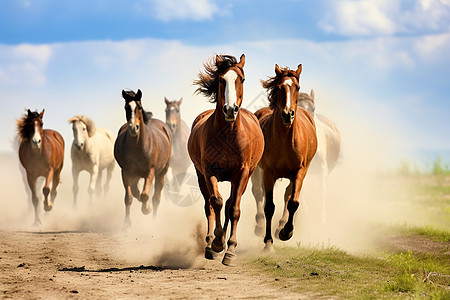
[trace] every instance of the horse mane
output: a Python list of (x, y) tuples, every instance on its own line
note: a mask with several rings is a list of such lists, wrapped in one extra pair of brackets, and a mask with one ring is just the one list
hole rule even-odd
[(34, 111), (35, 112), (26, 113), (19, 119), (16, 120), (17, 124), (17, 130), (20, 141), (29, 139), (28, 138), (27, 133), (29, 132), (30, 126), (32, 126), (30, 123), (31, 120), (40, 116), (38, 112)]
[(285, 76), (293, 77), (297, 79), (298, 79), (298, 76), (294, 69), (293, 71), (287, 67), (282, 67), (284, 68), (279, 68), (281, 69), (281, 73), (272, 77), (270, 77), (266, 80), (260, 80), (261, 84), (262, 84), (263, 88), (267, 89), (269, 104), (270, 109), (274, 109), (276, 106), (277, 91), (278, 91), (277, 87), (281, 82), (282, 78), (287, 77)]
[(90, 137), (94, 135), (96, 130), (95, 123), (89, 118), (83, 115), (77, 115), (69, 119), (68, 120), (69, 123), (73, 123), (77, 121), (81, 121), (82, 122), (86, 125), (88, 133), (88, 134)]
[(298, 101), (312, 101), (310, 102), (314, 103), (314, 98), (311, 97), (308, 93), (300, 92), (298, 97)]
[(195, 94), (201, 94), (208, 98), (211, 103), (217, 102), (218, 89), (219, 83), (219, 77), (228, 69), (234, 66), (238, 63), (235, 57), (230, 55), (218, 55), (219, 59), (218, 61), (216, 57), (213, 57), (208, 61), (203, 64), (205, 70), (200, 72), (198, 75), (198, 79), (194, 81), (194, 85), (200, 86), (196, 89)]
[[(148, 124), (149, 120), (153, 117), (153, 113), (152, 112), (148, 112), (143, 108), (141, 100), (137, 100), (140, 102), (140, 106), (142, 107), (143, 113), (142, 112), (144, 124)], [(124, 98), (126, 102), (127, 103), (131, 101), (135, 101), (136, 94), (135, 92), (131, 90), (126, 90), (128, 91), (123, 91), (126, 95), (128, 97)], [(129, 100), (132, 99), (134, 100)]]

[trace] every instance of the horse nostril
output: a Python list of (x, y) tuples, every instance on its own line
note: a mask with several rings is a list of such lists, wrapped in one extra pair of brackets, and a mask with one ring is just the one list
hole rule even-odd
[(290, 112), (291, 117), (293, 117), (295, 114), (295, 112), (293, 111)]
[(227, 114), (227, 108), (225, 104), (223, 107), (223, 113), (226, 114)]
[(235, 105), (234, 110), (235, 113), (237, 113), (239, 109), (239, 106)]
[(139, 125), (136, 125), (136, 130), (139, 130)]

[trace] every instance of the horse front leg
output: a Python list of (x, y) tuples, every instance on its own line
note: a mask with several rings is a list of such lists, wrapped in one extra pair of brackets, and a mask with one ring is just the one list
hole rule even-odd
[(244, 169), (236, 182), (232, 182), (231, 187), (231, 197), (227, 201), (225, 215), (226, 219), (224, 229), (225, 233), (227, 230), (228, 219), (230, 221), (231, 227), (230, 237), (227, 243), (228, 247), (227, 252), (226, 252), (222, 261), (222, 264), (232, 266), (236, 258), (235, 249), (237, 245), (237, 225), (239, 221), (241, 213), (240, 206), (242, 196), (246, 189), (249, 179), (249, 169)]
[(288, 220), (289, 214), (287, 207), (288, 203), (293, 191), (293, 186), (292, 182), (289, 182), (289, 184), (286, 188), (284, 195), (284, 207), (282, 216), (279, 221), (279, 224), (275, 232), (275, 236), (278, 237), (281, 230), (284, 227)]
[(73, 183), (73, 209), (76, 209), (77, 207), (77, 202), (79, 189), (79, 185), (78, 182), (80, 170), (77, 169), (73, 167), (72, 169)]
[(211, 246), (214, 252), (219, 253), (223, 251), (225, 247), (225, 232), (222, 227), (221, 220), (221, 212), (223, 205), (223, 199), (219, 191), (218, 186), (218, 179), (214, 176), (209, 176), (206, 181), (207, 187), (209, 191), (212, 191), (212, 194), (210, 194), (209, 201), (214, 211), (215, 219), (214, 239)]
[(123, 230), (124, 230), (128, 229), (131, 225), (130, 214), (130, 209), (132, 202), (133, 198), (132, 189), (133, 184), (135, 184), (135, 180), (132, 180), (132, 178), (122, 170), (122, 179), (125, 190), (125, 196), (124, 200), (125, 204), (125, 217), (123, 226)]
[(54, 172), (54, 170), (55, 169), (51, 168), (50, 169), (45, 180), (45, 184), (43, 189), (44, 199), (44, 210), (48, 212), (49, 211), (51, 211), (52, 207), (52, 203), (53, 202), (49, 201), (48, 197), (50, 193), (50, 184), (52, 180)]
[(104, 185), (104, 189), (103, 193), (105, 199), (106, 198), (106, 194), (109, 192), (110, 186), (110, 182), (112, 178), (112, 174), (114, 167), (114, 162), (107, 167), (107, 175), (106, 180)]
[(255, 198), (256, 204), (256, 208), (257, 210), (255, 218), (256, 223), (254, 231), (257, 236), (262, 236), (264, 233), (265, 222), (264, 211), (264, 192), (262, 176), (262, 171), (258, 166), (251, 177), (252, 185), (252, 192)]
[(155, 176), (155, 169), (151, 168), (149, 173), (147, 177), (145, 178), (143, 190), (140, 196), (139, 201), (141, 201), (142, 205), (141, 209), (142, 213), (146, 215), (150, 213), (152, 210), (152, 206), (149, 202), (149, 191), (152, 183)]
[(36, 191), (36, 177), (31, 175), (27, 173), (27, 180), (29, 188), (30, 188), (32, 201), (33, 207), (34, 205), (35, 219), (33, 225), (34, 226), (39, 226), (41, 223), (38, 212), (38, 199), (39, 201)]
[(288, 219), (284, 227), (280, 230), (279, 235), (280, 240), (284, 241), (288, 240), (292, 237), (294, 228), (293, 225), (294, 216), (299, 206), (299, 199), (300, 193), (303, 183), (304, 178), (306, 174), (306, 169), (300, 169), (297, 174), (293, 180), (291, 180), (293, 193), (292, 193), (287, 204), (288, 215)]
[(208, 259), (214, 259), (217, 255), (212, 249), (212, 242), (214, 237), (213, 232), (215, 217), (214, 210), (210, 202), (210, 197), (211, 193), (208, 189), (204, 175), (196, 168), (197, 177), (200, 190), (204, 199), (205, 203), (204, 207), (205, 215), (207, 219), (207, 233), (206, 237), (205, 258)]
[(273, 190), (275, 182), (275, 178), (271, 175), (269, 171), (264, 171), (263, 178), (264, 187), (265, 191), (265, 201), (264, 210), (266, 222), (266, 230), (264, 240), (265, 246), (264, 251), (273, 251), (273, 240), (271, 230), (272, 232), (272, 218), (274, 213), (275, 207), (273, 200)]
[(88, 188), (88, 192), (90, 200), (90, 204), (92, 204), (92, 201), (94, 193), (96, 189), (97, 179), (99, 175), (99, 166), (98, 164), (94, 164), (92, 167), (92, 170), (90, 174), (90, 183)]
[(57, 195), (57, 187), (60, 181), (60, 177), (61, 169), (57, 169), (54, 173), (53, 175), (52, 182), (51, 199), (52, 204), (54, 203)]

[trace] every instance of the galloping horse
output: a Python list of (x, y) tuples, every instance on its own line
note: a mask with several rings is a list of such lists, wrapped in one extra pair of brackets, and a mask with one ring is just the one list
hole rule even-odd
[[(211, 102), (216, 103), (216, 108), (202, 113), (195, 119), (188, 142), (188, 151), (196, 169), (200, 189), (205, 200), (205, 213), (207, 218), (208, 228), (206, 239), (205, 258), (212, 259), (225, 248), (225, 238), (229, 221), (231, 224), (231, 230), (228, 242), (228, 248), (221, 262), (226, 265), (231, 265), (236, 257), (235, 249), (237, 245), (236, 230), (240, 215), (240, 202), (250, 177), (254, 171), (262, 155), (264, 147), (264, 138), (256, 118), (252, 113), (245, 109), (241, 108), (243, 93), (245, 55), (241, 55), (239, 63), (234, 56), (224, 55), (217, 55), (215, 60), (204, 64), (205, 72), (200, 72), (198, 80), (193, 82), (199, 86), (196, 91), (209, 98)], [(230, 198), (226, 201), (225, 210), (225, 220), (223, 228), (221, 222), (221, 212), (223, 201), (218, 189), (219, 181), (231, 181), (231, 187)], [(214, 220), (215, 228), (213, 232)]]
[[(150, 186), (155, 178), (155, 187), (152, 200), (154, 217), (160, 202), (161, 192), (164, 185), (164, 177), (169, 166), (171, 150), (171, 134), (169, 129), (166, 124), (157, 119), (151, 118), (151, 115), (144, 111), (141, 100), (142, 93), (139, 89), (136, 93), (129, 91), (122, 91), (122, 95), (125, 100), (125, 109), (127, 122), (120, 129), (114, 147), (114, 156), (122, 170), (122, 178), (125, 190), (125, 204), (126, 212), (124, 224), (124, 228), (128, 228), (131, 224), (130, 215), (130, 206), (132, 202), (133, 196), (142, 202), (141, 211), (145, 214), (149, 214), (152, 210), (152, 205), (148, 204)], [(144, 177), (144, 184), (142, 194), (138, 188), (138, 180)]]
[(189, 157), (187, 149), (187, 142), (190, 132), (189, 128), (186, 124), (181, 118), (180, 110), (180, 106), (182, 102), (182, 98), (177, 101), (170, 101), (165, 97), (166, 109), (165, 108), (166, 116), (166, 123), (169, 127), (171, 131), (172, 135), (172, 152), (171, 157), (170, 166), (174, 175), (181, 174), (185, 174), (191, 163)]
[(280, 69), (278, 65), (275, 65), (275, 76), (261, 82), (263, 86), (268, 91), (269, 107), (259, 109), (255, 114), (259, 119), (265, 141), (265, 149), (257, 171), (252, 178), (252, 190), (256, 200), (258, 212), (256, 218), (258, 223), (255, 232), (262, 227), (263, 218), (262, 211), (264, 197), (263, 190), (265, 194), (264, 214), (266, 221), (266, 228), (264, 241), (266, 250), (271, 250), (273, 246), (271, 224), (275, 207), (273, 199), (273, 190), (276, 179), (285, 178), (291, 180), (285, 194), (285, 212), (279, 223), (278, 236), (283, 241), (290, 239), (293, 233), (293, 221), (294, 215), (299, 206), (299, 198), (302, 185), (310, 164), (316, 152), (317, 146), (317, 140), (314, 122), (310, 114), (301, 108), (297, 107), (299, 88), (299, 77), (302, 70), (301, 63), (295, 71), (287, 68)]
[(101, 193), (101, 183), (102, 173), (106, 168), (107, 172), (107, 177), (104, 188), (105, 194), (109, 189), (109, 185), (115, 164), (113, 153), (113, 147), (114, 141), (112, 133), (109, 130), (101, 128), (96, 128), (94, 122), (86, 116), (80, 115), (76, 115), (67, 121), (72, 124), (74, 139), (71, 149), (73, 184), (73, 206), (76, 207), (77, 203), (77, 197), (79, 189), (78, 181), (79, 173), (84, 170), (90, 173), (90, 182), (88, 190), (91, 202), (94, 192)]
[(339, 157), (341, 145), (341, 140), (340, 133), (336, 125), (332, 120), (325, 116), (317, 113), (315, 113), (315, 99), (314, 92), (312, 89), (309, 96), (307, 93), (300, 93), (298, 105), (307, 111), (313, 116), (315, 123), (318, 142), (318, 146), (316, 154), (311, 162), (309, 174), (313, 174), (319, 176), (319, 190), (322, 207), (322, 222), (326, 224), (326, 208), (327, 186), (327, 178), (330, 172), (334, 169), (337, 164)]
[[(44, 211), (50, 211), (56, 197), (57, 193), (56, 189), (60, 180), (60, 173), (62, 169), (64, 160), (64, 141), (61, 135), (56, 131), (49, 129), (43, 129), (43, 121), (44, 109), (41, 113), (29, 111), (17, 122), (18, 133), (20, 141), (19, 152), (19, 158), (22, 165), (26, 171), (27, 180), (32, 194), (32, 200), (35, 210), (35, 218), (34, 225), (40, 225), (40, 221), (37, 208), (38, 204), (38, 197), (36, 191), (36, 179), (41, 176), (45, 177), (45, 184), (43, 190), (44, 198)], [(51, 192), (51, 200), (49, 201), (48, 196)], [(50, 192), (50, 183), (52, 183), (52, 187)]]

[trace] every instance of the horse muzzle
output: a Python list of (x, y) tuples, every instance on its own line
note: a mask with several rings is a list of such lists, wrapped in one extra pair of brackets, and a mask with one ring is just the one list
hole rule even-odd
[(128, 125), (128, 131), (129, 133), (132, 137), (136, 137), (138, 134), (139, 130), (139, 126), (138, 124), (134, 126), (132, 125)]
[(239, 110), (239, 106), (236, 105), (232, 106), (224, 105), (223, 108), (223, 112), (225, 117), (225, 121), (229, 122), (230, 123), (235, 121)]
[(295, 111), (292, 110), (288, 112), (282, 111), (281, 115), (282, 121), (284, 125), (288, 126), (292, 125), (293, 122), (295, 118)]
[(84, 145), (84, 143), (79, 143), (81, 144), (75, 143), (74, 144), (75, 148), (79, 151), (81, 151), (83, 149)]

